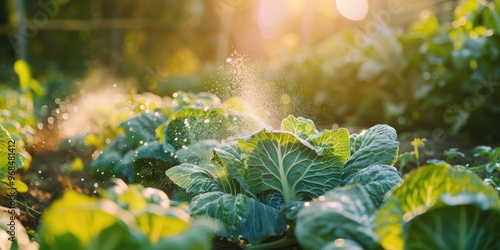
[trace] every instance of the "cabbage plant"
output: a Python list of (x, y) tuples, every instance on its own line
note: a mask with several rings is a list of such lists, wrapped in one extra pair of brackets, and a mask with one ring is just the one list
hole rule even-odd
[(304, 207), (297, 216), (296, 236), (303, 249), (338, 249), (336, 243), (346, 241), (353, 243), (364, 249), (500, 249), (500, 236), (496, 232), (500, 225), (500, 200), (494, 189), (484, 184), (480, 178), (474, 174), (442, 163), (424, 166), (415, 170), (405, 177), (402, 183), (393, 188), (378, 209), (374, 206), (373, 200), (367, 192), (368, 188), (364, 188), (358, 184), (337, 188), (315, 199)]
[(175, 92), (170, 106), (150, 112), (144, 112), (130, 119), (123, 121), (118, 127), (119, 135), (105, 147), (101, 153), (91, 164), (91, 173), (101, 179), (119, 178), (129, 183), (140, 183), (147, 186), (161, 187), (166, 190), (171, 189), (171, 184), (164, 174), (165, 170), (181, 163), (187, 162), (196, 164), (207, 157), (215, 146), (228, 137), (237, 134), (242, 130), (252, 126), (253, 121), (242, 113), (236, 111), (219, 100), (215, 95), (208, 93), (191, 94), (191, 93)]
[[(395, 162), (399, 144), (395, 130), (387, 125), (377, 125), (358, 135), (349, 135), (348, 129), (326, 130), (318, 132), (312, 120), (290, 116), (281, 121), (281, 130), (275, 131), (264, 129), (248, 136), (217, 146), (214, 150), (212, 162), (197, 165), (185, 163), (171, 168), (165, 172), (175, 184), (196, 195), (190, 203), (190, 212), (193, 217), (209, 216), (222, 222), (224, 228), (219, 234), (225, 237), (245, 239), (251, 245), (259, 244), (271, 236), (281, 236), (287, 231), (290, 235), (282, 239), (283, 244), (293, 242), (293, 225), (297, 214), (306, 203), (341, 185), (358, 184), (367, 190), (366, 196), (372, 198), (374, 203), (379, 204), (386, 192), (401, 180), (395, 168), (390, 166)], [(281, 243), (273, 242), (266, 247), (277, 247)]]

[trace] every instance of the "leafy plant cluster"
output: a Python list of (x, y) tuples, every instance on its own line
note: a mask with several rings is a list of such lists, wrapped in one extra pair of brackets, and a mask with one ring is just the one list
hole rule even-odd
[(123, 181), (117, 180), (115, 185), (100, 192), (101, 198), (87, 196), (72, 190), (66, 191), (62, 198), (53, 203), (43, 215), (41, 225), (38, 230), (38, 242), (41, 249), (158, 249), (210, 249), (210, 236), (215, 232), (217, 224), (212, 220), (200, 218), (192, 219), (182, 206), (175, 206), (163, 191), (152, 188), (146, 188), (136, 184), (127, 186)]
[[(467, 160), (475, 163), (457, 164), (461, 158), (463, 163), (463, 159), (467, 156), (456, 148), (451, 148), (443, 152), (443, 160), (435, 159), (430, 159), (425, 162), (428, 164), (437, 164), (446, 163), (458, 168), (466, 170), (476, 174), (484, 179), (484, 183), (490, 185), (496, 189), (500, 195), (500, 147), (493, 148), (489, 146), (478, 146), (474, 148), (474, 152), (471, 159), (467, 159)], [(399, 156), (398, 161), (399, 170), (402, 174), (404, 167), (420, 167), (422, 160), (418, 149), (425, 146), (426, 139), (415, 138), (411, 143), (415, 147), (413, 151), (404, 153)]]
[[(227, 137), (229, 131), (236, 134), (236, 130), (220, 129), (205, 121), (214, 111), (221, 118), (233, 117), (229, 111), (221, 108), (230, 104), (214, 107), (193, 108), (192, 102), (213, 103), (212, 95), (200, 94), (185, 94), (183, 100), (190, 104), (185, 106), (179, 105), (169, 117), (159, 113), (144, 113), (122, 124), (135, 131), (130, 134), (123, 134), (125, 140), (154, 136), (158, 140), (139, 143), (132, 161), (133, 171), (143, 169), (143, 173), (160, 172), (193, 196), (188, 206), (171, 200), (163, 191), (138, 184), (127, 185), (121, 180), (115, 180), (115, 185), (99, 192), (99, 197), (91, 197), (69, 190), (45, 211), (34, 242), (28, 240), (29, 236), (21, 229), (16, 243), (6, 243), (33, 249), (174, 249), (210, 249), (211, 235), (216, 234), (228, 238), (246, 248), (263, 249), (281, 249), (288, 246), (299, 246), (304, 249), (494, 249), (500, 248), (500, 239), (494, 230), (500, 226), (500, 199), (497, 192), (476, 175), (463, 168), (457, 168), (445, 163), (428, 164), (416, 169), (402, 179), (393, 165), (397, 159), (399, 148), (396, 131), (388, 125), (376, 125), (358, 134), (350, 134), (346, 128), (318, 131), (312, 120), (290, 116), (282, 121), (280, 130), (263, 129), (245, 136)], [(172, 167), (165, 163), (164, 154), (151, 154), (150, 158), (141, 158), (142, 152), (169, 145), (174, 151), (166, 159), (176, 159), (177, 164)], [(491, 161), (498, 159), (494, 149), (483, 147), (477, 154), (488, 156)], [(6, 219), (6, 212), (1, 212), (0, 220)], [(176, 143), (180, 135), (183, 143)], [(237, 126), (233, 123), (221, 123), (226, 125)], [(218, 130), (222, 139), (216, 138)], [(0, 230), (0, 238), (6, 234)]]
[[(35, 135), (35, 129), (37, 118), (35, 115), (34, 98), (45, 95), (45, 91), (37, 80), (32, 78), (30, 66), (24, 60), (17, 60), (14, 65), (14, 70), (18, 77), (19, 81), (19, 89), (15, 89), (11, 88), (7, 85), (0, 86), (0, 110), (2, 111), (0, 115), (0, 143), (2, 143), (0, 147), (0, 185), (4, 187), (9, 183), (14, 182), (19, 192), (26, 192), (29, 187), (17, 178), (8, 180), (8, 176), (14, 176), (16, 170), (21, 169), (28, 170), (31, 164), (31, 155), (26, 151), (26, 147), (34, 143)], [(15, 157), (15, 164), (9, 164), (9, 152)], [(9, 170), (9, 166), (14, 166), (15, 170)], [(15, 146), (9, 148), (8, 145)]]
[(25, 159), (22, 166), (26, 171), (29, 167), (31, 162), (31, 156), (25, 149), (28, 145), (32, 145), (34, 141), (37, 118), (35, 115), (34, 100), (35, 96), (41, 96), (45, 95), (45, 91), (37, 80), (32, 78), (30, 66), (24, 60), (17, 60), (14, 65), (14, 70), (18, 77), (19, 81), (19, 89), (15, 89), (11, 88), (7, 85), (0, 86), (0, 108), (2, 111), (0, 115), (0, 124), (8, 133), (11, 138), (16, 141), (16, 151), (22, 153)]
[(403, 179), (402, 183), (392, 189), (378, 209), (371, 203), (365, 191), (358, 186), (353, 186), (336, 189), (313, 201), (298, 214), (296, 229), (296, 235), (303, 249), (359, 249), (495, 249), (500, 247), (500, 237), (494, 231), (500, 224), (500, 199), (494, 190), (483, 183), (481, 179), (467, 171), (443, 163), (426, 165), (413, 171)]
[(272, 236), (288, 235), (276, 242), (264, 243), (262, 247), (272, 248), (295, 243), (294, 226), (297, 213), (313, 199), (320, 197), (332, 189), (343, 186), (359, 185), (359, 189), (366, 193), (366, 197), (373, 206), (380, 206), (386, 193), (402, 180), (397, 171), (392, 165), (396, 160), (399, 144), (395, 130), (387, 125), (377, 125), (358, 135), (350, 133), (345, 129), (318, 131), (311, 120), (290, 116), (283, 120), (279, 131), (268, 130), (264, 129), (248, 136), (216, 146), (213, 152), (212, 160), (196, 164), (184, 163), (166, 170), (167, 176), (175, 183), (190, 193), (196, 194), (190, 204), (190, 212), (193, 217), (204, 216), (215, 218), (223, 224), (223, 230), (218, 233), (225, 237), (245, 240), (249, 244), (255, 246)]
[(210, 156), (212, 148), (228, 137), (239, 134), (244, 130), (252, 130), (256, 123), (241, 108), (241, 103), (236, 99), (231, 99), (223, 104), (215, 95), (208, 93), (202, 93), (196, 94), (180, 92), (175, 92), (171, 102), (150, 112), (143, 112), (130, 119), (124, 121), (117, 127), (118, 135), (105, 147), (101, 153), (91, 164), (91, 171), (94, 175), (103, 179), (120, 178), (129, 183), (135, 182), (165, 188), (170, 187), (164, 173), (168, 168), (186, 162), (195, 164), (202, 159)]
[[(222, 225), (216, 233), (247, 248), (276, 248), (298, 245), (306, 249), (335, 249), (339, 248), (360, 249), (444, 248), (457, 249), (489, 249), (498, 247), (498, 237), (492, 233), (500, 224), (500, 201), (496, 192), (473, 173), (444, 163), (436, 163), (423, 166), (413, 171), (402, 180), (398, 171), (392, 166), (397, 159), (399, 148), (396, 131), (387, 125), (376, 125), (359, 134), (351, 134), (345, 129), (318, 131), (312, 120), (290, 116), (283, 120), (279, 130), (264, 129), (242, 137), (227, 138), (228, 133), (215, 141), (211, 140), (218, 133), (217, 127), (202, 131), (211, 138), (198, 140), (195, 131), (190, 130), (195, 123), (182, 115), (181, 126), (176, 126), (176, 114), (188, 113), (197, 119), (202, 109), (206, 113), (211, 108), (195, 109), (179, 108), (177, 112), (147, 129), (150, 137), (159, 139), (134, 151), (129, 170), (132, 176), (150, 174), (148, 178), (165, 171), (167, 178), (161, 181), (173, 182), (189, 194), (189, 214), (194, 218), (212, 217)], [(143, 150), (149, 151), (157, 147), (163, 149), (170, 144), (171, 154), (162, 154), (160, 149), (149, 155), (157, 158), (141, 158)], [(153, 121), (144, 117), (147, 113), (130, 120), (129, 125), (139, 121)], [(183, 136), (185, 144), (176, 144), (177, 140), (170, 135)], [(175, 198), (181, 190), (168, 189)], [(127, 136), (133, 138), (142, 134), (137, 132)], [(145, 167), (143, 172), (138, 172), (140, 164)], [(418, 149), (420, 143), (414, 140), (414, 146)], [(159, 185), (159, 181), (148, 183), (154, 186)], [(452, 229), (443, 230), (443, 224)], [(185, 126), (186, 119), (191, 126)], [(169, 128), (174, 130), (169, 134)]]
[(307, 84), (309, 90), (301, 90), (314, 97), (316, 104), (326, 108), (327, 114), (333, 114), (336, 120), (362, 126), (367, 120), (396, 124), (401, 129), (412, 129), (416, 125), (437, 128), (448, 128), (453, 135), (465, 130), (476, 138), (480, 137), (491, 140), (500, 136), (494, 126), (498, 121), (500, 109), (497, 101), (500, 96), (498, 89), (500, 52), (498, 51), (500, 26), (498, 19), (500, 9), (498, 1), (478, 1), (470, 0), (463, 3), (456, 9), (453, 23), (439, 24), (437, 17), (432, 15), (415, 23), (404, 33), (398, 33), (380, 20), (374, 20), (374, 31), (366, 32), (354, 29), (325, 39), (308, 50), (293, 48), (287, 51), (282, 51), (276, 56), (283, 62), (282, 71), (294, 76), (297, 85)]

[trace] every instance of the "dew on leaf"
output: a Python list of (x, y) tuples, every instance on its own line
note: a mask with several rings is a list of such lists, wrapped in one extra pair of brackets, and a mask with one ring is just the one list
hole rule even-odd
[(334, 243), (335, 247), (344, 248), (346, 246), (345, 241), (344, 239), (340, 238), (339, 238), (335, 240)]
[(350, 198), (346, 195), (341, 195), (340, 200), (343, 202), (348, 203), (350, 200)]

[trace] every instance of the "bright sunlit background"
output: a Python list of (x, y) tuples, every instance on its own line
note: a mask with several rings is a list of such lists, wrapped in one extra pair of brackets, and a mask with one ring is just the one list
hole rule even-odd
[[(443, 23), (453, 20), (453, 11), (460, 1), (454, 0), (439, 1), (435, 0), (407, 1), (403, 0), (186, 0), (153, 0), (145, 2), (110, 0), (41, 1), (34, 3), (26, 1), (0, 0), (0, 51), (2, 55), (0, 62), (0, 78), (12, 80), (10, 86), (16, 86), (12, 65), (16, 59), (25, 59), (32, 67), (34, 76), (41, 81), (48, 94), (38, 103), (47, 103), (41, 114), (50, 124), (50, 111), (61, 105), (52, 101), (77, 99), (82, 89), (87, 93), (99, 92), (103, 89), (136, 89), (137, 93), (148, 92), (167, 97), (176, 91), (207, 91), (227, 95), (227, 85), (237, 85), (231, 74), (246, 75), (245, 84), (272, 86), (276, 88), (276, 98), (271, 95), (273, 90), (263, 90), (270, 99), (282, 100), (279, 109), (294, 112), (329, 114), (325, 119), (349, 123), (374, 122), (381, 117), (405, 126), (423, 117), (421, 113), (407, 111), (408, 107), (400, 104), (410, 90), (389, 87), (405, 85), (405, 54), (409, 45), (402, 44), (401, 35), (414, 28), (422, 13)], [(370, 99), (365, 105), (356, 102), (367, 92), (377, 91), (383, 97), (388, 91), (393, 98)], [(423, 26), (431, 35), (439, 26), (432, 23)], [(305, 102), (324, 109), (304, 109)], [(422, 78), (428, 81), (430, 73), (426, 71)], [(423, 96), (429, 88), (417, 92)], [(409, 112), (408, 118), (401, 116), (404, 112)], [(382, 111), (370, 112), (371, 107)]]
[(362, 20), (367, 16), (369, 9), (369, 5), (367, 0), (336, 0), (336, 6), (341, 15), (346, 18), (351, 20), (355, 20), (357, 21)]

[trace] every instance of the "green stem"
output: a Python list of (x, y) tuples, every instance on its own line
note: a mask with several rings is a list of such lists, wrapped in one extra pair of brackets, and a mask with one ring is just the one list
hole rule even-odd
[(284, 237), (276, 241), (254, 245), (250, 245), (246, 247), (245, 248), (245, 249), (256, 250), (261, 250), (278, 249), (282, 249), (296, 245), (297, 245), (296, 239), (290, 238), (286, 237)]
[[(32, 208), (27, 204), (16, 199), (16, 203), (19, 204), (23, 205), (26, 209), (28, 214), (30, 214), (29, 211), (33, 212), (39, 215), (43, 214), (42, 213)], [(3, 197), (8, 198), (10, 197), (5, 194), (2, 194)]]
[(467, 167), (466, 169), (473, 172), (478, 172), (483, 170), (487, 167), (485, 165), (481, 165), (479, 166)]

